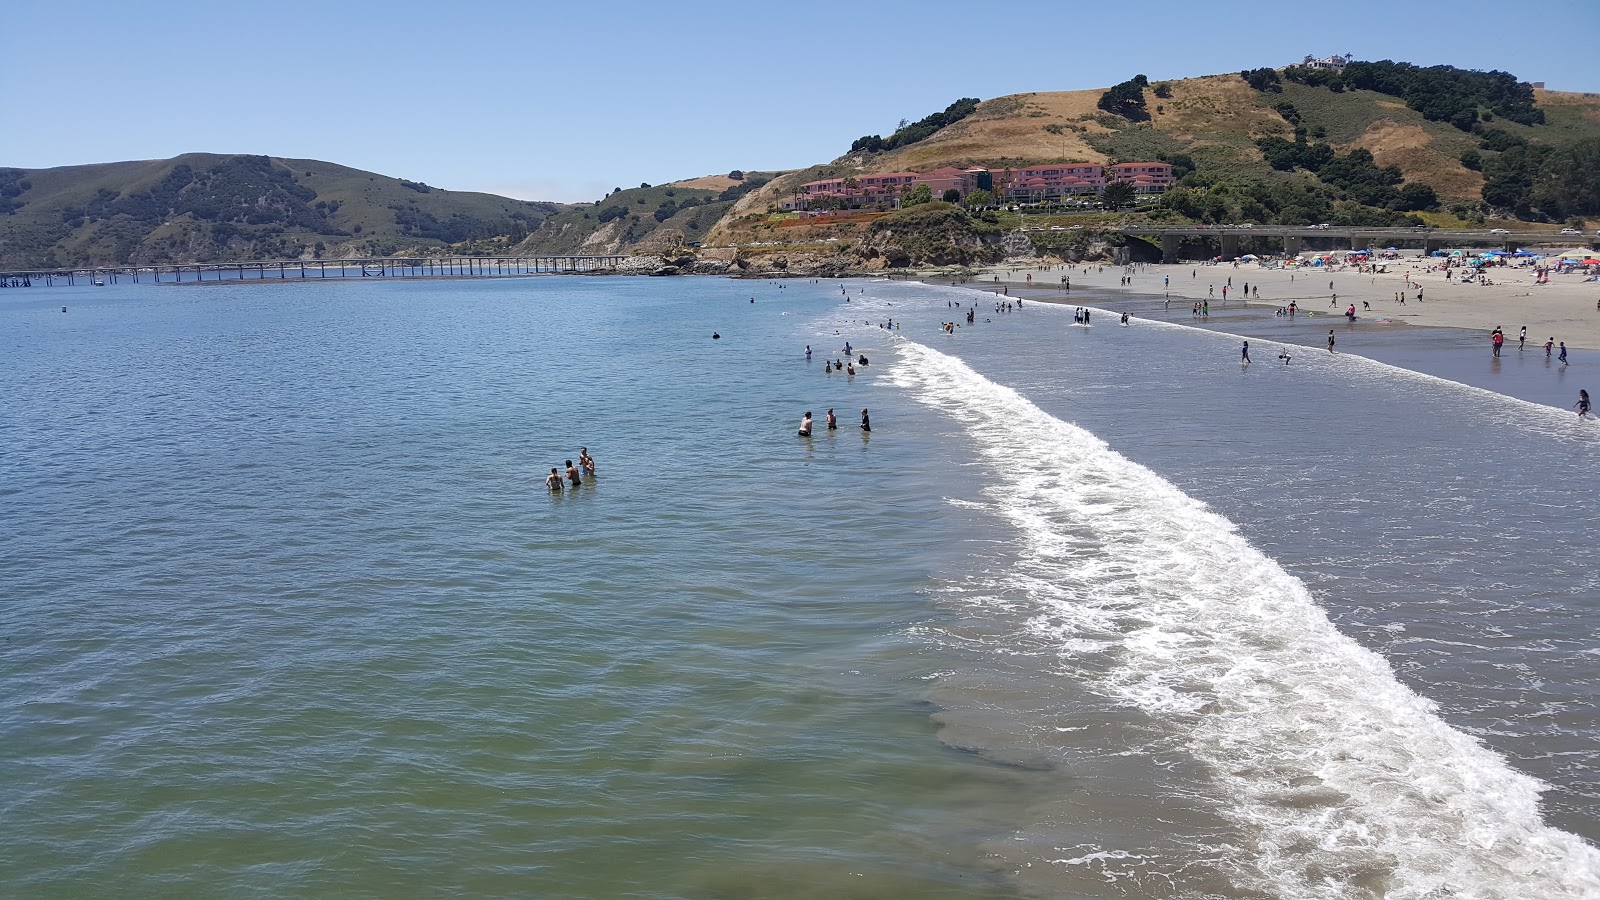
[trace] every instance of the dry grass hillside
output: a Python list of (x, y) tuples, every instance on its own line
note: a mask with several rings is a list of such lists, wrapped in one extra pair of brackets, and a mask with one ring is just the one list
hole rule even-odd
[[(1265, 136), (1292, 137), (1294, 127), (1274, 106), (1290, 102), (1308, 130), (1343, 153), (1358, 147), (1370, 150), (1379, 166), (1399, 166), (1407, 180), (1430, 184), (1443, 202), (1478, 202), (1484, 177), (1460, 163), (1462, 153), (1479, 145), (1479, 137), (1442, 122), (1431, 122), (1395, 97), (1359, 89), (1341, 92), (1285, 82), (1281, 93), (1257, 92), (1235, 73), (1165, 82), (1166, 98), (1156, 96), (1156, 82), (1144, 91), (1149, 122), (1129, 122), (1096, 108), (1104, 89), (1016, 94), (983, 101), (972, 115), (917, 143), (881, 154), (855, 153), (781, 178), (742, 199), (707, 237), (712, 241), (750, 240), (755, 218), (805, 180), (868, 172), (902, 170), (923, 171), (945, 165), (998, 167), (1051, 162), (1114, 162), (1152, 159), (1162, 154), (1187, 154), (1202, 171), (1236, 181), (1261, 181), (1284, 177), (1268, 168), (1254, 140)], [(1498, 119), (1492, 126), (1532, 140), (1556, 143), (1600, 134), (1600, 95), (1538, 90), (1535, 96), (1549, 123), (1530, 127)]]

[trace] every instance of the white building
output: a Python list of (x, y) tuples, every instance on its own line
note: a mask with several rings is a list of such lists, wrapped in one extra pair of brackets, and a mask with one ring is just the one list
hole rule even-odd
[(1324, 58), (1318, 58), (1308, 55), (1298, 65), (1305, 68), (1327, 70), (1339, 72), (1343, 70), (1348, 62), (1353, 61), (1353, 56), (1346, 54), (1342, 56), (1336, 55)]

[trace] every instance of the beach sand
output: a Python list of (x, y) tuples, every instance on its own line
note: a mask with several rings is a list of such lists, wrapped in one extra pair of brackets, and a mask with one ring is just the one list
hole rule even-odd
[[(1445, 281), (1443, 272), (1426, 270), (1432, 261), (1411, 254), (1389, 264), (1387, 273), (1363, 274), (1352, 268), (1283, 270), (1258, 267), (1255, 263), (1144, 265), (1133, 272), (1130, 286), (1118, 283), (1126, 273), (1122, 266), (1073, 264), (1048, 267), (992, 267), (967, 284), (974, 287), (998, 284), (1027, 285), (1035, 292), (1059, 288), (1063, 274), (1071, 277), (1072, 294), (1052, 292), (1051, 299), (1084, 296), (1088, 292), (1126, 291), (1189, 303), (1210, 299), (1213, 309), (1287, 306), (1292, 299), (1304, 311), (1341, 314), (1353, 302), (1360, 320), (1477, 330), (1486, 338), (1499, 325), (1513, 341), (1521, 326), (1528, 326), (1530, 342), (1563, 341), (1571, 348), (1600, 349), (1600, 282), (1585, 282), (1583, 274), (1553, 275), (1548, 285), (1535, 285), (1533, 269), (1496, 268), (1491, 271), (1492, 286)], [(1248, 283), (1260, 296), (1244, 300), (1243, 287)], [(1222, 289), (1232, 278), (1229, 299), (1223, 304)], [(1396, 291), (1407, 291), (1404, 306), (1395, 301)], [(924, 278), (938, 284), (938, 275), (929, 272)], [(1418, 286), (1423, 289), (1423, 301), (1415, 300)]]

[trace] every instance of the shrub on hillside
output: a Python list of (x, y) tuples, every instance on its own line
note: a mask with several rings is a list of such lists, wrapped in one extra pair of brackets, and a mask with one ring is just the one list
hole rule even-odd
[(1113, 86), (1102, 95), (1097, 104), (1098, 108), (1114, 115), (1133, 121), (1144, 121), (1149, 119), (1143, 92), (1148, 83), (1146, 76), (1140, 73), (1131, 79)]
[(880, 152), (896, 149), (925, 139), (938, 131), (971, 115), (981, 102), (975, 98), (962, 98), (949, 105), (944, 111), (927, 116), (915, 123), (902, 125), (886, 139), (876, 135), (863, 136), (852, 143), (851, 152)]
[(1261, 92), (1267, 92), (1282, 93), (1282, 88), (1279, 76), (1275, 69), (1268, 67), (1249, 70), (1244, 70), (1240, 72), (1241, 77), (1254, 89)]

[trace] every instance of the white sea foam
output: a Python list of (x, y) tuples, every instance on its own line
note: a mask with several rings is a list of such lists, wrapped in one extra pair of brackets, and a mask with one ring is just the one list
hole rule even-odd
[(1233, 524), (1078, 426), (1056, 419), (1010, 388), (989, 381), (960, 360), (908, 339), (890, 376), (920, 402), (960, 420), (990, 463), (988, 497), (1021, 535), (1018, 564), (991, 593), (1028, 597), (1033, 635), (1054, 641), (1065, 666), (1088, 648), (1097, 649), (1099, 688), (1170, 725), (1231, 798), (1229, 814), (1250, 837), (1250, 859), (1236, 862), (1256, 874), (1256, 888), (1282, 897), (1497, 898), (1600, 898), (1600, 852), (1572, 834), (1545, 825), (1539, 809), (1540, 784), (1441, 719), (1432, 703), (1398, 682), (1386, 661), (1336, 630), (1304, 584), (1242, 538)]

